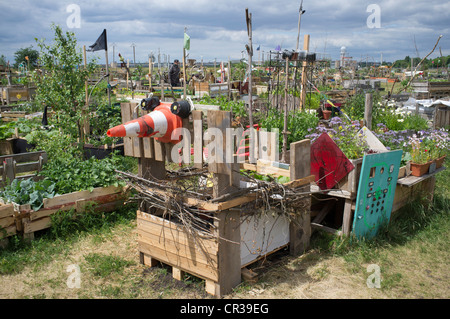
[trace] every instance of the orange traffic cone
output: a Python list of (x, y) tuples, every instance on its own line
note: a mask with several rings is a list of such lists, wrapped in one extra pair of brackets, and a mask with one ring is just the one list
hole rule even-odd
[(174, 144), (178, 143), (181, 140), (172, 140), (171, 137), (173, 131), (177, 128), (182, 128), (182, 119), (178, 116), (172, 113), (170, 109), (170, 104), (162, 103), (156, 107), (153, 111), (141, 117), (119, 125), (112, 128), (107, 131), (107, 136), (112, 137), (153, 137), (157, 140), (164, 143), (170, 142)]

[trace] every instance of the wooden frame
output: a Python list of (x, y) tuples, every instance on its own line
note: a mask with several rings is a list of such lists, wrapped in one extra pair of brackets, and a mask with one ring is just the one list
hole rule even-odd
[[(138, 244), (141, 263), (153, 267), (159, 261), (172, 266), (174, 278), (180, 279), (185, 272), (191, 273), (205, 280), (205, 290), (218, 298), (228, 293), (241, 282), (241, 270), (243, 266), (241, 258), (241, 232), (242, 212), (239, 206), (252, 202), (257, 198), (257, 194), (250, 194), (226, 200), (218, 200), (240, 188), (240, 166), (246, 169), (290, 177), (291, 181), (283, 186), (293, 188), (301, 192), (309, 190), (309, 184), (315, 179), (310, 174), (310, 140), (305, 140), (291, 144), (290, 169), (273, 168), (262, 160), (255, 164), (243, 163), (208, 163), (208, 171), (213, 177), (213, 200), (206, 201), (184, 195), (178, 199), (189, 206), (214, 212), (214, 238), (201, 238), (200, 234), (194, 238), (183, 226), (161, 217), (164, 212), (141, 208), (137, 213)], [(158, 143), (151, 138), (137, 138), (138, 142), (129, 138), (124, 139), (126, 155), (139, 157), (139, 177), (165, 179), (166, 162), (171, 160), (167, 155), (170, 145)], [(288, 226), (288, 243), (291, 254), (299, 254), (307, 249), (311, 232), (309, 206), (309, 196), (305, 200), (308, 208), (301, 212)], [(224, 140), (230, 138), (226, 134), (226, 129), (231, 127), (231, 112), (208, 110), (204, 120), (202, 111), (192, 111), (192, 119), (205, 121), (208, 127), (222, 130)], [(203, 125), (193, 127), (185, 120), (183, 126), (191, 130), (191, 141), (194, 141), (194, 154), (202, 163), (195, 162), (194, 167), (203, 167)], [(262, 256), (287, 246), (282, 240), (280, 246), (275, 244), (272, 251), (265, 251), (250, 258), (252, 263)], [(122, 103), (123, 122), (130, 119), (131, 110), (134, 106)], [(144, 144), (153, 145), (153, 152), (146, 153)], [(164, 190), (150, 188), (149, 191), (164, 195)], [(221, 153), (217, 151), (208, 155), (214, 157)], [(222, 152), (226, 153), (224, 141)], [(140, 149), (132, 148), (139, 145)]]

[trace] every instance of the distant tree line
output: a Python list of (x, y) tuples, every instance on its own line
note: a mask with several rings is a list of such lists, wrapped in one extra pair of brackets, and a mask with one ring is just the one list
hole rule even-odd
[[(446, 56), (438, 57), (437, 58), (431, 59), (426, 59), (423, 61), (420, 69), (425, 70), (431, 68), (443, 67), (448, 68), (450, 64), (450, 55)], [(401, 60), (397, 60), (393, 63), (393, 67), (396, 68), (408, 69), (411, 68), (411, 63), (413, 63), (413, 67), (416, 67), (422, 59), (422, 58), (417, 57), (411, 58), (410, 56), (406, 56), (405, 58)]]

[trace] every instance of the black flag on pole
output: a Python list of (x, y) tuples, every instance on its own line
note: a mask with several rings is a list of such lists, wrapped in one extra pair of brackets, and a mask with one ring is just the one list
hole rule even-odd
[(106, 29), (104, 29), (102, 33), (93, 45), (89, 46), (90, 49), (88, 51), (94, 52), (95, 51), (103, 50), (107, 51), (107, 42)]

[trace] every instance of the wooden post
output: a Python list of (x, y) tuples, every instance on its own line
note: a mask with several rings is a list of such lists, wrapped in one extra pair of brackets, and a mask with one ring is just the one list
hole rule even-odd
[[(187, 95), (186, 82), (187, 77), (186, 76), (186, 50), (184, 46), (184, 40), (183, 42), (183, 86), (184, 94), (183, 98), (186, 99)], [(185, 35), (186, 33), (187, 28), (185, 26), (184, 31)]]
[[(306, 100), (306, 93), (307, 71), (307, 63), (308, 62), (304, 61), (302, 67), (301, 87), (300, 104), (300, 109), (304, 109), (304, 105)], [(304, 39), (303, 50), (309, 51), (309, 49), (310, 35), (308, 34), (304, 36)]]
[[(297, 255), (307, 250), (309, 246), (311, 234), (310, 205), (310, 198), (305, 198), (306, 203), (304, 211), (298, 212), (294, 219), (290, 222), (290, 255)], [(291, 144), (290, 149), (290, 181), (305, 177), (310, 176), (310, 139), (299, 141)], [(306, 186), (299, 191), (301, 192), (309, 191), (309, 186)]]
[(364, 120), (364, 124), (370, 131), (372, 128), (372, 114), (373, 104), (372, 93), (367, 93), (365, 96), (365, 105)]
[[(249, 118), (250, 130), (254, 129), (253, 128), (253, 121), (252, 110), (253, 106), (252, 99), (252, 61), (253, 52), (252, 41), (252, 14), (248, 12), (248, 8), (246, 8), (246, 19), (248, 34), (249, 42), (247, 52), (248, 50), (249, 75), (248, 88), (249, 86), (248, 92), (249, 114)], [(253, 162), (252, 159), (251, 162)]]
[[(85, 85), (85, 96), (86, 94), (85, 101), (85, 105), (82, 109), (82, 128), (80, 133), (82, 133), (82, 136), (80, 136), (82, 142), (86, 142), (86, 136), (90, 135), (89, 116), (89, 101), (88, 86), (88, 82), (86, 78)], [(86, 50), (86, 46), (84, 44), (83, 48), (84, 66), (86, 69), (87, 65)]]
[[(230, 102), (232, 97), (231, 89), (232, 91), (231, 74), (231, 66), (230, 57), (228, 60), (228, 80), (227, 78), (228, 84), (228, 88), (229, 92), (228, 93), (228, 98)], [(231, 106), (231, 108), (231, 114), (233, 111)]]
[(153, 63), (151, 56), (149, 59), (149, 92), (153, 91), (152, 90), (152, 79)]
[[(206, 279), (205, 290), (219, 298), (228, 293), (241, 282), (240, 237), (240, 210), (226, 210), (217, 214), (214, 223), (217, 228), (217, 235), (219, 239), (219, 249), (218, 262), (219, 278), (217, 283)], [(213, 190), (213, 197), (216, 198), (235, 190), (239, 189), (239, 164), (234, 162), (235, 158), (233, 156), (233, 163), (216, 163), (208, 166), (214, 177)], [(226, 129), (231, 127), (231, 112), (219, 111), (208, 111), (207, 119), (209, 128), (215, 127), (222, 131), (223, 137), (223, 141), (222, 145), (216, 145), (215, 155), (209, 153), (209, 156), (215, 156), (216, 159), (221, 156), (220, 151), (222, 151), (224, 161), (226, 159), (227, 139)], [(237, 172), (233, 171), (237, 168)]]
[(285, 74), (286, 78), (285, 83), (285, 93), (284, 114), (284, 126), (282, 134), (284, 134), (283, 135), (282, 157), (281, 162), (285, 163), (286, 161), (287, 145), (287, 137), (288, 133), (287, 129), (288, 115), (288, 80), (289, 62), (289, 58), (286, 58), (286, 67)]

